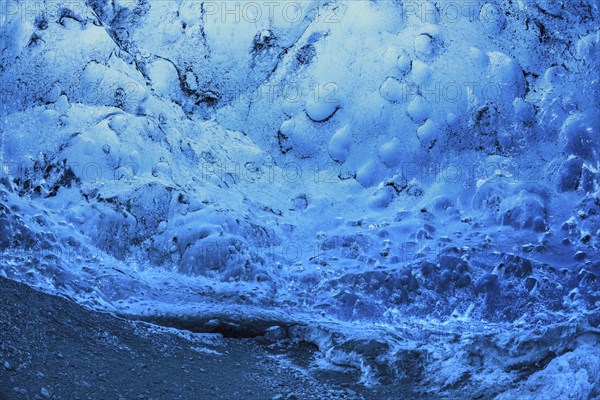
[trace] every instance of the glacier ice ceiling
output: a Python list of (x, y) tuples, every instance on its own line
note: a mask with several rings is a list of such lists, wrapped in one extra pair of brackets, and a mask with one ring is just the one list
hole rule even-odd
[(75, 1), (2, 1), (0, 15), (0, 84), (1, 90), (0, 275), (97, 310), (136, 320), (229, 337), (273, 337), (317, 346), (320, 358), (311, 369), (355, 369), (360, 384), (370, 388), (409, 382), (420, 398), (589, 399), (600, 398), (600, 9), (595, 1), (506, 0), (410, 1), (395, 0), (299, 1), (101, 0)]

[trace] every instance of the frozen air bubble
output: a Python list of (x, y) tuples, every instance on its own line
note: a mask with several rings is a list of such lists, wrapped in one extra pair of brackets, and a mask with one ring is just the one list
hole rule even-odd
[(147, 69), (147, 73), (152, 83), (153, 89), (160, 95), (166, 96), (174, 92), (173, 88), (179, 88), (179, 82), (178, 73), (174, 65), (169, 61), (162, 59), (158, 59), (148, 65)]
[(547, 69), (544, 75), (544, 79), (548, 84), (553, 85), (557, 85), (561, 84), (567, 75), (567, 70), (562, 66), (556, 65), (558, 66), (553, 66)]
[(47, 90), (42, 97), (42, 100), (47, 103), (55, 103), (58, 99), (61, 94), (61, 90), (60, 86), (58, 82), (56, 82), (51, 86)]
[(440, 130), (436, 123), (432, 119), (428, 119), (425, 123), (417, 129), (417, 135), (422, 145), (426, 148), (431, 149), (439, 139), (440, 134)]
[(361, 166), (356, 173), (356, 180), (365, 188), (373, 186), (375, 184), (380, 171), (379, 170), (377, 163), (373, 162), (374, 161), (369, 161)]
[(401, 51), (403, 52), (398, 56), (397, 61), (397, 68), (400, 73), (404, 75), (410, 72), (411, 68), (412, 61), (409, 56), (405, 51)]
[(484, 69), (488, 68), (490, 60), (488, 56), (485, 52), (480, 49), (476, 47), (471, 47), (469, 50), (469, 56), (474, 67), (478, 69)]
[(589, 34), (580, 39), (577, 43), (577, 47), (576, 49), (578, 58), (598, 63), (598, 56), (600, 52), (600, 30)]
[(62, 96), (61, 94), (53, 105), (54, 109), (58, 112), (62, 114), (67, 114), (70, 107), (70, 104), (68, 99), (66, 95), (62, 94)]
[(589, 160), (593, 159), (595, 142), (594, 137), (598, 137), (598, 133), (593, 131), (595, 129), (586, 122), (586, 118), (580, 114), (572, 115), (564, 122), (560, 132), (561, 141), (567, 154), (573, 154), (584, 159)]
[(416, 123), (421, 123), (425, 121), (430, 115), (432, 111), (431, 107), (427, 101), (421, 96), (417, 95), (412, 99), (407, 108), (407, 112), (411, 119)]
[(560, 167), (558, 175), (558, 190), (561, 192), (576, 191), (579, 187), (580, 181), (582, 173), (583, 161), (577, 157), (573, 157), (568, 160)]
[(502, 11), (496, 5), (489, 3), (484, 3), (480, 10), (479, 17), (480, 21), (486, 31), (491, 34), (499, 34), (506, 26), (506, 18)]
[(185, 75), (185, 83), (187, 88), (192, 91), (196, 91), (198, 88), (198, 79), (193, 71), (187, 71)]
[(349, 153), (350, 147), (352, 143), (350, 135), (350, 130), (348, 124), (338, 130), (333, 136), (330, 141), (328, 147), (329, 154), (332, 159), (337, 162), (344, 162), (347, 158)]
[(490, 60), (490, 64), (489, 68), (490, 78), (500, 86), (495, 90), (488, 90), (488, 97), (492, 97), (503, 102), (508, 102), (512, 103), (516, 97), (523, 97), (525, 93), (526, 85), (524, 78), (523, 72), (518, 62), (509, 55), (499, 52), (489, 52), (488, 56)]
[(392, 138), (391, 140), (385, 143), (380, 147), (379, 152), (379, 156), (381, 161), (387, 166), (391, 167), (399, 165), (401, 161), (402, 146), (400, 142), (397, 138)]
[(535, 122), (535, 118), (536, 112), (535, 108), (532, 104), (521, 98), (516, 98), (513, 103), (514, 112), (516, 117), (523, 123), (527, 125), (533, 124)]
[(432, 72), (430, 67), (425, 63), (419, 60), (414, 60), (412, 63), (412, 71), (411, 75), (414, 82), (420, 85), (424, 85), (428, 84), (431, 77)]
[(452, 112), (449, 112), (446, 117), (446, 122), (449, 127), (454, 128), (458, 125), (459, 119), (458, 115)]
[(287, 120), (282, 123), (278, 132), (280, 149), (285, 152), (293, 150), (301, 157), (312, 157), (318, 150), (317, 144), (309, 135), (303, 134), (310, 128), (306, 125), (311, 123), (304, 118), (295, 118), (293, 119)]
[(397, 103), (405, 101), (407, 93), (406, 87), (406, 83), (401, 82), (396, 79), (392, 77), (388, 77), (385, 81), (381, 86), (379, 91), (382, 97), (386, 100), (392, 103)]
[(306, 113), (311, 120), (315, 122), (324, 122), (332, 117), (337, 111), (340, 107), (339, 102), (324, 95), (316, 99), (312, 96), (306, 103)]
[(370, 206), (373, 208), (384, 208), (388, 207), (393, 200), (395, 196), (395, 192), (393, 188), (389, 186), (385, 186), (385, 187), (378, 189), (371, 199), (369, 201)]
[(414, 41), (415, 52), (419, 56), (423, 58), (429, 58), (434, 54), (434, 50), (433, 39), (430, 35), (426, 34), (421, 34), (416, 37)]

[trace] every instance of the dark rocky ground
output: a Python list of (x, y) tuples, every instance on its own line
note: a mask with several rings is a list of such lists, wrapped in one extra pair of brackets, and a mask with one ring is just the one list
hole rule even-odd
[(406, 385), (368, 389), (356, 384), (357, 375), (353, 373), (325, 371), (309, 367), (318, 349), (306, 344), (271, 344), (263, 338), (247, 339), (227, 339), (213, 335), (181, 334), (141, 322), (134, 322), (103, 313), (88, 310), (66, 299), (45, 294), (13, 281), (0, 278), (0, 400), (35, 399), (149, 399), (242, 399), (246, 400), (297, 399), (407, 399), (423, 397), (408, 393)]

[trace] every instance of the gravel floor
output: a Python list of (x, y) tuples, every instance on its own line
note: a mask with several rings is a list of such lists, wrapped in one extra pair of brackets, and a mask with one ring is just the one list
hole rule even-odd
[(354, 373), (328, 372), (309, 367), (318, 349), (306, 344), (274, 344), (261, 339), (224, 339), (218, 336), (174, 331), (144, 323), (125, 320), (112, 315), (90, 311), (68, 300), (38, 292), (20, 283), (0, 278), (0, 400), (27, 399), (170, 399), (242, 399), (246, 400), (295, 399), (406, 399), (417, 398), (406, 393), (406, 387), (385, 387), (378, 390), (370, 390), (356, 384), (357, 377)]

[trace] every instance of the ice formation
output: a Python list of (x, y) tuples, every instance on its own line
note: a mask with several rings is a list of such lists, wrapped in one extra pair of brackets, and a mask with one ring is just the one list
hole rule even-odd
[(344, 365), (362, 370), (364, 384), (373, 385), (410, 378), (429, 394), (474, 393), (484, 398), (592, 398), (599, 395), (600, 263), (600, 12), (595, 1), (367, 1), (242, 2), (117, 0), (53, 1), (3, 1), (0, 18), (0, 85), (2, 89), (2, 184), (0, 188), (0, 274), (96, 308), (174, 326), (192, 318), (197, 330), (230, 329), (241, 335), (263, 335), (270, 326), (283, 326), (287, 337), (317, 344), (327, 365)]

